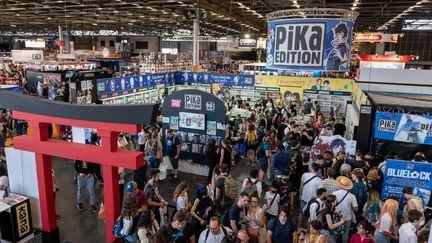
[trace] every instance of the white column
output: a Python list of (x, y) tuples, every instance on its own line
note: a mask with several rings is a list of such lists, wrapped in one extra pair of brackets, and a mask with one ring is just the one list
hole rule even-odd
[(199, 29), (199, 17), (200, 19), (199, 7), (198, 7), (195, 9), (196, 13), (196, 18), (194, 19), (193, 28), (193, 65), (198, 65), (199, 63), (199, 34), (200, 36)]

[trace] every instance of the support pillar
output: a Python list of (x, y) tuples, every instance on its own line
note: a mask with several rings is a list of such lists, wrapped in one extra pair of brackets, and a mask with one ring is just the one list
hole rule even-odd
[(193, 26), (193, 64), (194, 66), (199, 65), (199, 34), (200, 36), (199, 29), (199, 23), (200, 15), (199, 8), (198, 6), (195, 10), (196, 14), (196, 18), (194, 19)]
[[(58, 26), (59, 36), (59, 40), (62, 41), (63, 39), (62, 34), (62, 30), (60, 25)], [(60, 46), (60, 54), (63, 54), (63, 46)]]
[[(120, 201), (119, 182), (118, 167), (107, 165), (103, 165), (104, 185), (104, 205), (111, 205), (111, 207), (105, 207), (106, 241), (108, 243), (116, 241), (112, 233), (112, 228), (120, 214)], [(109, 153), (117, 151), (118, 147), (117, 142), (117, 137), (120, 133), (110, 131), (98, 130), (98, 133), (101, 138), (101, 146), (102, 150)]]
[[(55, 205), (53, 188), (52, 171), (51, 156), (39, 153), (35, 153), (36, 166), (38, 182), (39, 195), (40, 201), (40, 205), (42, 224), (42, 242), (55, 243), (60, 242), (59, 230), (57, 226)], [(35, 143), (38, 143), (42, 141), (46, 141), (48, 138), (48, 127), (52, 124), (33, 122), (29, 122), (29, 124), (32, 129)]]

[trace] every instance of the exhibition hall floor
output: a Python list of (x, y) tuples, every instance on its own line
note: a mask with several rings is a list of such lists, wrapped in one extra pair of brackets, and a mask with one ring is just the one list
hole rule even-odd
[[(74, 243), (83, 242), (101, 243), (105, 242), (105, 225), (103, 221), (98, 218), (97, 214), (92, 214), (90, 210), (87, 193), (86, 193), (83, 201), (84, 209), (82, 212), (78, 212), (76, 205), (76, 185), (73, 180), (74, 170), (73, 161), (60, 158), (54, 158), (52, 163), (59, 185), (60, 183), (60, 190), (57, 194), (55, 203), (56, 203), (57, 214), (61, 217), (58, 221), (61, 242), (69, 241)], [(172, 194), (176, 186), (180, 182), (184, 180), (188, 182), (190, 187), (189, 192), (190, 201), (194, 199), (195, 192), (198, 184), (202, 184), (206, 183), (206, 177), (187, 173), (181, 173), (179, 180), (170, 183), (169, 178), (159, 183), (159, 189), (163, 197), (172, 204)], [(249, 173), (251, 165), (243, 163), (233, 168), (233, 176), (238, 180), (240, 190), (240, 183)], [(96, 199), (98, 208), (102, 200), (103, 187), (99, 183), (95, 183)], [(126, 179), (126, 183), (133, 178), (133, 171), (127, 171)]]

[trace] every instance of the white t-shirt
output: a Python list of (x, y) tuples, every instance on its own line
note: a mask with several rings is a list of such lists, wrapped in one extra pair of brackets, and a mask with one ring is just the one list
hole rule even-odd
[(0, 186), (4, 188), (5, 187), (9, 185), (8, 178), (7, 176), (1, 176), (0, 179)]
[(357, 199), (356, 198), (352, 193), (348, 193), (346, 197), (343, 199), (344, 196), (346, 195), (347, 191), (341, 189), (334, 192), (333, 191), (333, 195), (335, 195), (337, 199), (338, 205), (337, 207), (341, 209), (342, 214), (345, 221), (353, 219), (352, 218), (352, 207), (358, 207)]
[[(221, 243), (223, 240), (225, 236), (225, 235), (222, 229), (220, 230), (220, 234), (216, 235), (214, 235), (211, 231), (208, 233), (207, 240), (206, 238), (206, 234), (207, 236), (208, 229), (205, 229), (200, 235), (198, 242), (199, 243)], [(231, 232), (232, 232), (232, 230), (226, 227), (223, 228), (226, 230), (227, 234)], [(222, 225), (221, 227), (223, 227)]]
[(309, 222), (319, 219), (317, 217), (320, 211), (324, 210), (325, 206), (324, 202), (318, 198), (316, 199), (318, 203), (312, 203), (309, 208), (310, 212)]
[(184, 196), (180, 196), (177, 198), (176, 207), (177, 211), (179, 211), (185, 208), (186, 208), (187, 204), (187, 198), (184, 197)]
[[(392, 218), (390, 214), (388, 213), (384, 213), (380, 220), (380, 226), (378, 230), (381, 232), (391, 232), (392, 222)], [(401, 240), (400, 242), (402, 242)]]
[(250, 187), (256, 187), (256, 190), (258, 194), (258, 197), (261, 197), (262, 191), (262, 182), (257, 179), (253, 178), (245, 178), (243, 182), (242, 189), (242, 191), (249, 190), (254, 190)]
[[(318, 188), (322, 181), (316, 174), (310, 173), (304, 173), (301, 178), (301, 182), (304, 184), (303, 188), (301, 200), (305, 201), (303, 202), (309, 202), (314, 196), (315, 198), (317, 197), (316, 193)], [(315, 178), (310, 181), (309, 181), (313, 176), (317, 176)], [(304, 183), (308, 182), (307, 183), (307, 184)]]
[[(273, 215), (273, 216), (277, 216), (279, 212), (278, 213), (279, 208), (280, 196), (279, 194), (268, 191), (265, 195), (266, 204), (268, 205), (267, 213)], [(273, 201), (273, 198), (276, 196), (275, 200)], [(271, 205), (272, 200), (273, 202)]]
[(418, 238), (416, 233), (416, 229), (414, 225), (411, 223), (403, 223), (399, 229), (399, 242), (406, 243), (416, 243), (418, 242)]

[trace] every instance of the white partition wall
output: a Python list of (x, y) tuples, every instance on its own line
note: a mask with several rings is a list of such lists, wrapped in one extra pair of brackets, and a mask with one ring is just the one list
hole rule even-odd
[(30, 198), (32, 221), (34, 228), (42, 228), (42, 223), (40, 209), (40, 203), (38, 187), (38, 183), (36, 167), (35, 154), (34, 152), (30, 152), (19, 150), (12, 148), (5, 148), (5, 150), (7, 161), (8, 174), (10, 187), (11, 192), (29, 197)]

